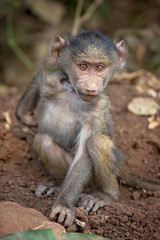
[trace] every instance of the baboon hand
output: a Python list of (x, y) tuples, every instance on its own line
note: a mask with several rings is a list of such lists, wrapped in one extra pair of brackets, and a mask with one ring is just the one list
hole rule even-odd
[(21, 116), (21, 121), (20, 119), (21, 123), (22, 123), (28, 126), (35, 127), (37, 126), (37, 121), (34, 116), (27, 114), (23, 115), (25, 116)]
[(75, 216), (74, 212), (71, 209), (64, 206), (60, 204), (59, 205), (55, 207), (53, 206), (52, 210), (51, 211), (50, 216), (49, 216), (51, 220), (57, 220), (58, 223), (62, 224), (66, 227), (68, 227), (72, 225), (74, 220)]
[(86, 194), (82, 193), (80, 196), (80, 201), (78, 205), (78, 206), (83, 208), (87, 211), (89, 212), (90, 211), (95, 212), (100, 208), (106, 205), (109, 205), (111, 202), (111, 197), (107, 195), (101, 193), (95, 192), (91, 193), (93, 194)]

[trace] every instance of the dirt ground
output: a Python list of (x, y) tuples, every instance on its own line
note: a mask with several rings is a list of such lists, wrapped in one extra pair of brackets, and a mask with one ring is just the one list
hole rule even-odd
[[(45, 195), (38, 199), (34, 197), (34, 191), (38, 183), (52, 180), (45, 170), (41, 162), (35, 155), (32, 150), (31, 143), (33, 138), (26, 127), (22, 126), (16, 119), (14, 113), (16, 105), (22, 93), (22, 91), (10, 89), (0, 93), (0, 187), (0, 201), (12, 201), (20, 204), (26, 207), (30, 207), (38, 210), (46, 216), (49, 216), (50, 211), (56, 196), (45, 197)], [(68, 231), (90, 232), (105, 237), (118, 240), (129, 239), (135, 240), (139, 239), (156, 240), (160, 240), (160, 192), (153, 193), (148, 191), (137, 190), (124, 186), (120, 186), (120, 196), (119, 201), (103, 208), (99, 209), (96, 214), (88, 213), (77, 208), (76, 216), (79, 220), (86, 223), (85, 227), (79, 227), (75, 224), (68, 229)], [(108, 85), (107, 92), (111, 100), (113, 117), (115, 124), (115, 139), (129, 166), (137, 173), (143, 176), (160, 183), (160, 127), (151, 130), (148, 129), (148, 124), (147, 117), (143, 117), (137, 116), (128, 111), (127, 105), (134, 97), (145, 96), (137, 92), (135, 85), (125, 81), (121, 82), (114, 80)], [(8, 131), (3, 112), (9, 112), (10, 117), (12, 122)], [(155, 98), (155, 101), (160, 102), (159, 98)], [(23, 134), (21, 131), (23, 128)]]

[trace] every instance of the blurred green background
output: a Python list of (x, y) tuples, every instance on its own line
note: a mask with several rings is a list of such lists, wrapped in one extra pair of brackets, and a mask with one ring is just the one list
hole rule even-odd
[[(68, 35), (72, 32), (76, 8), (78, 1), (74, 0), (61, 0), (57, 1), (51, 0), (0, 0), (0, 83), (9, 86), (16, 86), (20, 88), (25, 87), (39, 64), (45, 55), (49, 53), (50, 45), (50, 41), (58, 34), (62, 36)], [(159, 79), (160, 75), (160, 0), (110, 0), (103, 0), (99, 5), (90, 18), (82, 24), (81, 28), (92, 30), (96, 29), (102, 31), (115, 41), (124, 39), (128, 46), (128, 61), (127, 68), (130, 72), (141, 68), (146, 69), (156, 74)], [(91, 5), (97, 4), (98, 0), (86, 0), (83, 2), (82, 15), (89, 9)]]

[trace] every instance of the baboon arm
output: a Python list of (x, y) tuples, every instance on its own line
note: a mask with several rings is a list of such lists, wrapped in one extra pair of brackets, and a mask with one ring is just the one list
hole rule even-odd
[(60, 224), (63, 215), (66, 220), (68, 225), (72, 225), (73, 221), (74, 204), (77, 199), (83, 188), (90, 178), (92, 173), (92, 165), (87, 152), (86, 147), (86, 142), (88, 138), (88, 133), (85, 132), (85, 129), (82, 129), (81, 131), (79, 143), (77, 152), (76, 153), (75, 157), (69, 169), (60, 193), (52, 209), (50, 216), (51, 219), (55, 219), (57, 216), (55, 215), (59, 215), (58, 221)]
[(84, 154), (84, 155), (74, 161), (73, 162), (66, 178), (65, 181), (64, 185), (63, 185), (60, 193), (51, 211), (50, 218), (51, 219), (56, 220), (60, 223), (64, 222), (64, 226), (68, 226), (72, 225), (74, 218), (74, 204), (77, 199), (79, 194), (82, 190), (84, 186), (87, 182), (89, 178), (91, 175), (91, 165), (88, 158), (87, 159), (86, 154)]
[(71, 166), (65, 180), (65, 182), (62, 188), (62, 190), (58, 198), (60, 202), (61, 198), (65, 199), (65, 200), (68, 205), (68, 207), (72, 207), (72, 205), (77, 198), (77, 197), (82, 190), (84, 186), (88, 181), (91, 175), (91, 167), (92, 169), (91, 163), (87, 155), (87, 153), (84, 153), (79, 159), (75, 159), (75, 160)]
[(38, 121), (33, 118), (33, 112), (36, 108), (40, 99), (40, 87), (41, 75), (41, 71), (38, 71), (33, 77), (26, 91), (19, 102), (19, 103), (16, 109), (16, 115), (19, 121), (24, 124), (27, 125), (32, 126), (36, 126)]

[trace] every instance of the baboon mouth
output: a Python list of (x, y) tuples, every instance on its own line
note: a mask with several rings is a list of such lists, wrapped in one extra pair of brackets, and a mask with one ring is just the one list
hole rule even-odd
[(98, 96), (99, 95), (93, 95), (85, 94), (78, 92), (79, 95), (81, 99), (87, 102), (91, 102), (96, 100)]

